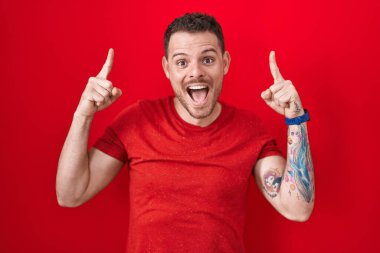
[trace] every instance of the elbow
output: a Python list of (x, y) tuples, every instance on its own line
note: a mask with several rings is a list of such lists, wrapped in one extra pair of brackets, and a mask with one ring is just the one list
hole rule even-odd
[(301, 215), (293, 216), (295, 217), (289, 218), (289, 219), (296, 222), (304, 222), (308, 221), (311, 215), (311, 211), (310, 213)]
[(72, 208), (80, 206), (78, 204), (71, 202), (67, 202), (60, 200), (57, 201), (59, 206), (62, 207)]
[[(77, 193), (72, 189), (73, 187), (64, 186), (57, 181), (56, 186), (55, 193), (56, 191), (56, 196), (57, 204), (61, 207), (65, 207), (72, 208), (77, 207), (83, 204), (84, 203), (83, 198), (83, 193), (81, 194)], [(69, 189), (71, 190), (66, 190)]]
[(74, 208), (80, 206), (82, 204), (79, 200), (75, 200), (67, 198), (65, 198), (61, 196), (57, 193), (57, 202), (60, 207)]
[(313, 209), (314, 208), (311, 208), (307, 210), (303, 210), (302, 212), (291, 213), (283, 214), (286, 219), (297, 222), (305, 222), (309, 220), (311, 216)]

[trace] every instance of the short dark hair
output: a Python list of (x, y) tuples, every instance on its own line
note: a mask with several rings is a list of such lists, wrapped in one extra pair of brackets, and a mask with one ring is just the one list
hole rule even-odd
[(167, 28), (164, 34), (164, 43), (165, 57), (168, 58), (168, 47), (170, 39), (173, 34), (177, 32), (188, 32), (193, 33), (200, 32), (204, 32), (208, 31), (216, 35), (223, 54), (225, 50), (224, 45), (224, 40), (221, 26), (220, 25), (213, 16), (208, 15), (203, 13), (199, 13), (187, 13), (184, 15), (175, 19)]

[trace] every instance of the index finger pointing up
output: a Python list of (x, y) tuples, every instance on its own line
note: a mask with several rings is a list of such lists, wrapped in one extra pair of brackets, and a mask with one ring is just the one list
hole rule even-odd
[(281, 74), (277, 65), (275, 56), (275, 52), (273, 51), (271, 51), (269, 55), (269, 65), (271, 73), (274, 79), (275, 84), (276, 83), (279, 82), (284, 81), (284, 79)]
[(101, 70), (98, 74), (97, 77), (98, 77), (102, 78), (107, 79), (108, 76), (112, 68), (113, 63), (114, 59), (114, 51), (111, 47), (108, 52), (108, 55), (106, 61), (103, 66)]

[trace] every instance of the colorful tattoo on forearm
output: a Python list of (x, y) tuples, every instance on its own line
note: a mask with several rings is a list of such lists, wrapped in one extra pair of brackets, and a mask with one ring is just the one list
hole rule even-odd
[(297, 197), (299, 198), (298, 191), (304, 199), (309, 203), (313, 200), (314, 185), (313, 174), (313, 167), (305, 124), (300, 125), (293, 125), (289, 127), (288, 132), (288, 168), (287, 175), (285, 175), (285, 182), (288, 182), (290, 185), (289, 194), (291, 195), (298, 188)]
[(279, 169), (277, 168), (271, 168), (264, 176), (264, 189), (269, 196), (273, 198), (276, 197), (280, 189), (282, 179), (282, 175)]

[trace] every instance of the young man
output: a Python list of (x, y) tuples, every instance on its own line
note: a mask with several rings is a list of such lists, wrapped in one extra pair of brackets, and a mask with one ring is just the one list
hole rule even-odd
[(230, 65), (230, 54), (225, 50), (221, 27), (212, 16), (195, 13), (176, 18), (165, 31), (165, 55), (162, 60), (163, 69), (172, 86), (175, 96), (154, 100), (141, 101), (125, 109), (107, 129), (105, 133), (88, 153), (87, 148), (91, 122), (96, 112), (105, 109), (121, 96), (121, 90), (113, 86), (107, 77), (112, 67), (114, 51), (110, 49), (106, 62), (98, 75), (90, 78), (73, 118), (72, 124), (62, 151), (58, 167), (56, 188), (58, 201), (61, 206), (74, 207), (83, 204), (110, 183), (126, 162), (130, 175), (130, 225), (127, 252), (245, 252), (243, 241), (247, 189), (249, 177), (253, 174), (265, 197), (282, 215), (291, 220), (304, 221), (311, 215), (314, 202), (314, 177), (306, 127), (308, 112), (303, 109), (298, 93), (290, 81), (283, 78), (276, 64), (274, 52), (269, 55), (270, 70), (275, 83), (261, 94), (265, 102), (278, 113), (285, 116), (288, 126), (288, 154), (287, 161), (283, 158), (274, 140), (266, 133), (257, 117), (248, 111), (238, 109), (218, 101), (224, 77)]

